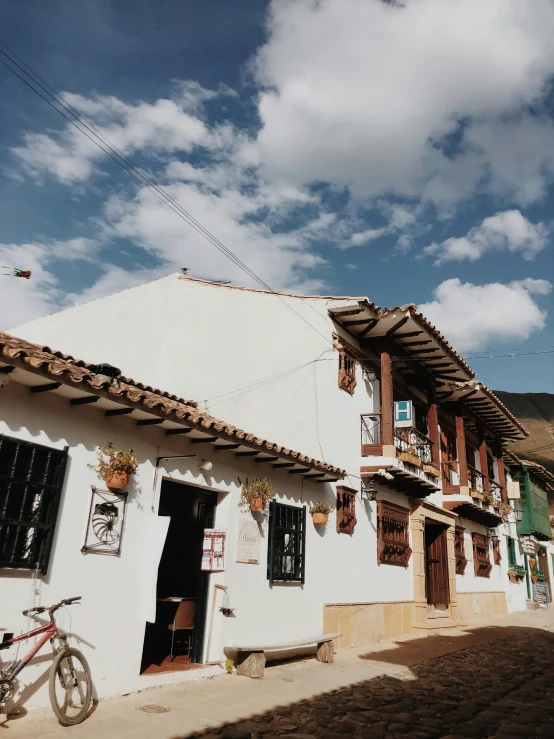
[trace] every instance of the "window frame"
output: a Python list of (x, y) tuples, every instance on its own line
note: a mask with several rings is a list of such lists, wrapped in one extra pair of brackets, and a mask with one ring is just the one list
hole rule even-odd
[[(0, 551), (0, 569), (38, 570), (42, 576), (47, 574), (57, 525), (67, 466), (69, 446), (60, 449), (10, 436), (0, 433), (0, 465), (6, 448), (13, 444), (13, 456), (10, 462), (10, 469), (5, 471), (0, 466), (0, 500), (2, 504), (0, 508), (0, 542), (4, 536), (4, 550)], [(38, 452), (46, 455), (42, 481), (33, 479), (33, 466)], [(16, 474), (21, 449), (31, 453), (23, 476)], [(19, 510), (18, 518), (8, 514), (14, 500), (18, 500)], [(14, 540), (11, 555), (6, 557), (6, 550), (11, 546), (9, 536), (15, 527)], [(21, 500), (12, 493), (14, 487), (23, 489)], [(21, 529), (28, 530), (23, 542), (19, 541)], [(29, 559), (16, 555), (29, 553)], [(26, 506), (31, 509), (28, 513), (23, 512)], [(51, 481), (47, 481), (50, 475)]]
[[(412, 551), (410, 544), (410, 510), (406, 508), (385, 500), (377, 500), (377, 555), (378, 563), (404, 567), (408, 566)], [(391, 530), (393, 526), (397, 527), (395, 532)]]
[(346, 349), (340, 346), (338, 350), (339, 356), (338, 381), (338, 387), (352, 395), (357, 384), (356, 375), (356, 360), (352, 354)]
[(465, 555), (465, 529), (459, 526), (455, 526), (454, 533), (454, 544), (456, 564), (456, 575), (464, 575), (467, 564), (467, 559)]
[[(306, 521), (306, 506), (293, 506), (272, 500), (269, 504), (267, 571), (267, 578), (270, 584), (279, 583), (305, 583)], [(285, 544), (282, 550), (276, 549), (276, 537), (281, 532), (285, 535), (294, 536), (297, 542), (294, 549), (294, 553), (286, 553)], [(299, 560), (298, 568), (287, 577), (283, 567), (275, 567), (279, 557), (292, 557)], [(296, 527), (289, 527), (281, 525), (282, 520), (281, 516), (285, 513), (285, 521), (287, 511), (291, 512), (296, 520)]]
[[(480, 577), (489, 578), (493, 566), (490, 559), (490, 540), (487, 534), (481, 534), (477, 532), (473, 532), (472, 535), (473, 552), (474, 568), (474, 573), (476, 577)], [(479, 550), (485, 552), (484, 556), (479, 556)]]
[(507, 536), (507, 545), (508, 567), (518, 567), (516, 552), (516, 541), (513, 537)]
[(344, 486), (337, 486), (336, 491), (336, 532), (352, 535), (357, 522), (355, 507), (357, 494), (357, 490)]

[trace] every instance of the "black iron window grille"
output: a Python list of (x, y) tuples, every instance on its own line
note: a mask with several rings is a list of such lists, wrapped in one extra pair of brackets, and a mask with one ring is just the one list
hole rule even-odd
[(306, 510), (305, 506), (300, 508), (271, 501), (269, 515), (268, 566), (267, 575), (271, 585), (275, 582), (305, 582), (305, 548)]
[(67, 462), (68, 448), (60, 450), (0, 435), (0, 567), (39, 570), (42, 575), (47, 573)]

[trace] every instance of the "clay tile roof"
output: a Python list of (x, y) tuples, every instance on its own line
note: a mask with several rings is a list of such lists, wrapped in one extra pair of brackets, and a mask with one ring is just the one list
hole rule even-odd
[(96, 365), (79, 360), (44, 346), (36, 345), (0, 331), (0, 361), (47, 377), (56, 382), (73, 386), (77, 385), (98, 395), (123, 404), (132, 403), (166, 418), (171, 421), (183, 421), (189, 426), (204, 432), (209, 431), (227, 441), (237, 442), (265, 453), (271, 453), (316, 471), (338, 478), (345, 477), (345, 471), (339, 468), (312, 458), (256, 436), (201, 411), (195, 401), (188, 401), (171, 394), (137, 382), (121, 375), (113, 382), (99, 378), (94, 371)]

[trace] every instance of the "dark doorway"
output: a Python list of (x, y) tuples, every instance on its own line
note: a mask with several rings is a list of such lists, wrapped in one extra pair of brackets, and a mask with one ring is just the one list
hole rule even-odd
[(450, 601), (448, 564), (446, 534), (446, 526), (436, 523), (425, 522), (425, 556), (426, 590), (427, 603), (431, 605), (447, 607)]
[[(141, 670), (141, 674), (148, 674), (185, 669), (202, 662), (208, 591), (209, 573), (201, 570), (204, 529), (213, 527), (218, 494), (205, 491), (190, 485), (164, 480), (161, 487), (158, 515), (171, 518), (158, 570), (156, 594), (156, 619), (154, 624), (146, 624)], [(184, 619), (177, 614), (179, 606), (189, 629), (183, 628), (173, 631), (172, 627)], [(173, 659), (170, 658), (173, 636)], [(192, 612), (187, 621), (187, 611)]]
[(456, 437), (447, 431), (441, 428), (440, 435), (441, 465), (441, 472), (443, 488), (447, 489), (452, 486), (452, 478), (451, 471), (457, 468), (457, 452)]

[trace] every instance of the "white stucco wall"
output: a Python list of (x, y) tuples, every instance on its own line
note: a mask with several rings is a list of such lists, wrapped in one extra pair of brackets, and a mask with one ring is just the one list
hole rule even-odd
[[(219, 492), (215, 525), (228, 531), (226, 572), (211, 574), (208, 608), (209, 619), (214, 582), (227, 585), (236, 617), (224, 618), (217, 609), (213, 625), (207, 624), (206, 635), (212, 630), (211, 648), (207, 660), (221, 660), (223, 647), (253, 641), (258, 643), (292, 640), (321, 633), (323, 604), (343, 601), (408, 600), (412, 599), (412, 568), (380, 567), (376, 563), (375, 503), (357, 504), (358, 523), (353, 536), (336, 533), (334, 512), (323, 532), (307, 516), (305, 585), (269, 585), (266, 573), (267, 545), (267, 518), (262, 516), (262, 552), (259, 566), (235, 563), (237, 518), (252, 515), (239, 510), (238, 476), (260, 474), (260, 466), (230, 455), (201, 452), (214, 463), (211, 472), (199, 472), (196, 459), (166, 461), (153, 488), (155, 459), (158, 455), (199, 452), (187, 440), (169, 440), (156, 428), (138, 428), (129, 417), (109, 418), (95, 406), (70, 407), (68, 400), (51, 393), (32, 395), (26, 387), (12, 382), (0, 391), (0, 433), (57, 448), (70, 447), (68, 466), (48, 575), (39, 579), (39, 592), (35, 605), (47, 605), (67, 597), (82, 595), (82, 604), (60, 611), (60, 625), (74, 635), (90, 662), (96, 689), (101, 697), (136, 690), (156, 683), (194, 677), (194, 673), (141, 677), (139, 671), (147, 613), (156, 595), (147, 586), (154, 582), (149, 539), (157, 513), (159, 491), (163, 476)], [(115, 557), (82, 553), (91, 495), (90, 486), (101, 484), (87, 464), (95, 462), (96, 447), (111, 439), (118, 448), (134, 448), (141, 464), (130, 486), (121, 555)], [(33, 604), (31, 572), (0, 569), (0, 626), (7, 631), (27, 630), (30, 625), (20, 612)], [(302, 506), (324, 499), (334, 504), (334, 486), (317, 484), (273, 470), (272, 479), (280, 501)], [(48, 662), (25, 668), (20, 681), (23, 688), (35, 684)], [(48, 704), (47, 694), (45, 685), (25, 701), (28, 708)], [(387, 499), (406, 504), (404, 497), (387, 491)]]

